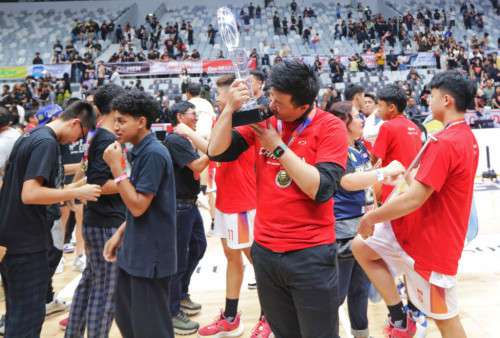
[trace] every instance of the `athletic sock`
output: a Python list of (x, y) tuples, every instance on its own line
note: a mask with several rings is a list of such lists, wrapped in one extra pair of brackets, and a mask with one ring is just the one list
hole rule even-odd
[(204, 196), (205, 194), (206, 196), (207, 185), (202, 185), (201, 184), (200, 189)]
[(238, 303), (239, 299), (232, 299), (226, 298), (226, 306), (225, 308), (224, 315), (229, 322), (232, 322), (236, 316), (237, 315), (237, 311)]
[(398, 328), (402, 329), (406, 328), (407, 324), (407, 316), (405, 308), (402, 301), (401, 302), (395, 305), (391, 306), (387, 306), (389, 311), (392, 323)]
[(212, 217), (212, 220), (210, 230), (214, 230), (214, 220)]
[(410, 310), (411, 311), (413, 315), (418, 315), (419, 311), (419, 309), (409, 300), (408, 299), (407, 305)]

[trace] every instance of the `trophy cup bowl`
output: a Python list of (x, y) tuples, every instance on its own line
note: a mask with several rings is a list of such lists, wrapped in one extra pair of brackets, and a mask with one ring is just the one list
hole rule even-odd
[(261, 122), (270, 117), (269, 110), (259, 111), (256, 98), (253, 93), (251, 80), (248, 67), (248, 62), (246, 50), (242, 47), (238, 47), (239, 43), (239, 34), (234, 16), (229, 8), (225, 7), (220, 7), (217, 13), (219, 31), (224, 43), (228, 49), (236, 79), (243, 79), (248, 89), (250, 95), (250, 99), (244, 103), (239, 111), (233, 113), (232, 123), (233, 127)]

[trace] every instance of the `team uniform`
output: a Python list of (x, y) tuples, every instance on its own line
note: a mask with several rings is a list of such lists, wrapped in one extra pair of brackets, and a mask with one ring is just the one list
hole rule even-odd
[(282, 123), (282, 129), (277, 126), (281, 123), (273, 116), (269, 121), (277, 130), (281, 130), (283, 140), (295, 154), (318, 169), (322, 178), (317, 196), (318, 202), (309, 197), (294, 183), (274, 155), (262, 147), (250, 128), (245, 126), (233, 132), (231, 146), (224, 153), (213, 157), (214, 160), (232, 161), (250, 146), (255, 146), (256, 162), (257, 202), (257, 211), (255, 219), (254, 238), (251, 254), (257, 280), (259, 297), (263, 311), (275, 335), (279, 337), (335, 337), (338, 333), (337, 247), (335, 241), (335, 219), (332, 211), (334, 202), (332, 197), (336, 189), (334, 176), (338, 179), (345, 169), (347, 156), (347, 134), (345, 124), (339, 119), (317, 108), (300, 121)]
[[(336, 221), (335, 226), (336, 239), (339, 249), (339, 304), (343, 304), (347, 295), (349, 316), (351, 325), (352, 334), (354, 337), (363, 336), (368, 336), (368, 321), (367, 314), (368, 294), (370, 281), (360, 265), (356, 261), (352, 254), (350, 247), (352, 240), (356, 236), (359, 223), (362, 216), (374, 207), (374, 192), (372, 187), (356, 191), (348, 191), (340, 187), (339, 191), (334, 197), (334, 213)], [(356, 140), (354, 147), (349, 147), (347, 165), (345, 174), (368, 171), (372, 170), (372, 166), (370, 162), (368, 151), (360, 141)]]
[[(434, 135), (438, 142), (431, 142), (424, 155), (417, 173), (414, 179), (434, 189), (433, 193), (419, 209), (401, 218), (376, 226), (373, 236), (364, 241), (382, 257), (396, 274), (405, 274), (408, 294), (413, 304), (430, 317), (442, 320), (452, 318), (458, 314), (457, 296), (457, 274), (458, 264), (464, 245), (467, 231), (474, 180), (478, 162), (478, 145), (469, 127), (463, 122), (452, 123), (443, 131)], [(440, 212), (437, 218), (436, 211)]]
[(0, 193), (0, 245), (8, 248), (7, 253), (0, 265), (0, 271), (6, 295), (6, 336), (20, 337), (39, 336), (45, 316), (46, 308), (45, 302), (49, 270), (48, 252), (49, 246), (49, 232), (46, 221), (47, 217), (46, 205), (22, 204), (21, 194), (24, 182), (39, 177), (44, 179), (44, 186), (51, 188), (62, 188), (64, 173), (59, 145), (55, 133), (51, 128), (44, 126), (30, 131), (22, 135), (17, 141), (14, 146), (6, 167), (3, 186)]
[(228, 247), (232, 249), (242, 249), (251, 246), (253, 239), (253, 235), (256, 204), (255, 152), (254, 148), (250, 147), (236, 160), (232, 162), (218, 162), (218, 166), (215, 179), (218, 187), (214, 226), (214, 231), (215, 235), (221, 238), (226, 238)]
[(130, 182), (138, 192), (154, 195), (149, 207), (143, 215), (135, 218), (127, 209), (126, 214), (126, 226), (122, 244), (118, 252), (118, 276), (116, 284), (115, 301), (115, 309), (116, 321), (123, 337), (174, 337), (173, 327), (169, 310), (170, 281), (172, 276), (176, 271), (176, 237), (175, 188), (173, 167), (169, 153), (163, 145), (155, 138), (154, 134), (149, 134), (137, 145), (130, 151), (132, 163)]
[[(66, 337), (83, 336), (86, 328), (89, 336), (107, 337), (114, 318), (114, 295), (117, 273), (117, 267), (116, 263), (105, 261), (103, 255), (104, 245), (114, 234), (125, 219), (126, 208), (119, 194), (101, 195), (96, 202), (89, 201), (85, 209), (82, 232), (87, 249), (87, 265), (76, 289), (65, 334)], [(103, 159), (104, 152), (108, 146), (117, 140), (113, 133), (105, 129), (99, 128), (94, 134), (87, 153), (88, 165), (86, 173), (88, 183), (102, 186), (114, 178), (109, 167)]]
[[(418, 126), (402, 115), (400, 114), (380, 126), (379, 132), (372, 150), (373, 155), (382, 160), (382, 167), (386, 166), (395, 160), (399, 161), (405, 168), (408, 168), (422, 147), (421, 132)], [(383, 184), (382, 188), (383, 197), (382, 200), (384, 203), (394, 187)]]

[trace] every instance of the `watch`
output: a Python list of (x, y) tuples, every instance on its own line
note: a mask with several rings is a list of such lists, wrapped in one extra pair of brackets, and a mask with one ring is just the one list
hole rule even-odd
[(273, 151), (274, 156), (277, 158), (281, 157), (284, 153), (288, 146), (284, 144), (277, 146)]
[(382, 171), (378, 169), (377, 169), (374, 171), (378, 182), (380, 182), (384, 180), (384, 175)]

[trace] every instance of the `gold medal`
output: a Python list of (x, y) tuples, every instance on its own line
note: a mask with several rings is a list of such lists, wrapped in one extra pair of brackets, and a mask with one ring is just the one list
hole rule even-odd
[(292, 180), (286, 171), (286, 170), (283, 169), (279, 171), (276, 177), (276, 184), (281, 188), (286, 188), (291, 185), (292, 181)]
[(86, 172), (87, 168), (87, 161), (83, 161), (82, 164), (81, 170), (84, 172)]

